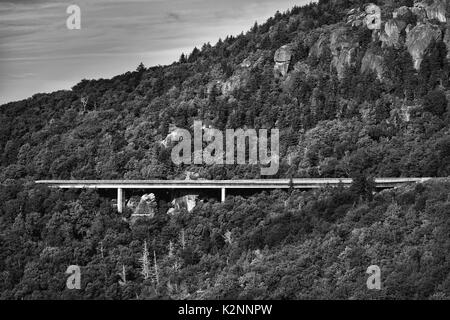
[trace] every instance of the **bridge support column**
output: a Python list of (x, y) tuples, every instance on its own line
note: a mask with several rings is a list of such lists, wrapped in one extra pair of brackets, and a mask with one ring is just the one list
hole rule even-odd
[(222, 203), (225, 202), (226, 198), (226, 188), (221, 188), (221, 201)]
[(122, 188), (118, 188), (117, 191), (117, 211), (120, 213), (124, 212), (123, 211), (123, 190)]

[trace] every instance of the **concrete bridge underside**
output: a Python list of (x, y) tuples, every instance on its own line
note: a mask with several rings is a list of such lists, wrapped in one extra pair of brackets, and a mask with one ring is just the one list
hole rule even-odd
[[(335, 187), (340, 185), (349, 187), (352, 183), (352, 179), (339, 179), (289, 179), (245, 180), (44, 180), (36, 181), (37, 184), (45, 185), (53, 188), (74, 189), (117, 189), (117, 208), (120, 213), (123, 211), (124, 189), (161, 189), (174, 190), (178, 189), (187, 190), (206, 190), (213, 189), (220, 190), (221, 194), (221, 201), (224, 202), (226, 198), (226, 189), (251, 189), (255, 190), (274, 189), (317, 189), (329, 186)], [(375, 181), (375, 187), (380, 189), (393, 188), (412, 183), (422, 183), (432, 178), (377, 178)]]

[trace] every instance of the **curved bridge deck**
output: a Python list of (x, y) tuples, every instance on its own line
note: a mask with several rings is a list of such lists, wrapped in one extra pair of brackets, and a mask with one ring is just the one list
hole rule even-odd
[[(117, 189), (117, 195), (118, 211), (122, 213), (123, 207), (123, 189), (217, 189), (221, 190), (221, 200), (225, 202), (226, 193), (226, 189), (287, 189), (291, 188), (298, 189), (316, 189), (328, 186), (348, 186), (352, 184), (352, 179), (326, 178), (322, 179), (310, 178), (302, 179), (278, 179), (244, 180), (44, 180), (36, 181), (36, 183), (56, 188), (77, 189)], [(405, 184), (414, 183), (422, 183), (432, 178), (377, 178), (375, 181), (375, 188), (394, 188)]]

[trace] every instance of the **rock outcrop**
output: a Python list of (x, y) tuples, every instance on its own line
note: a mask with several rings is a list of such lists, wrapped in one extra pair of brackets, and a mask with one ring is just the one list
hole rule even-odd
[(420, 2), (421, 3), (416, 3), (413, 5), (415, 6), (410, 9), (412, 13), (416, 16), (418, 20), (422, 22), (426, 20), (427, 18), (427, 11), (425, 10), (425, 6), (424, 4)]
[(290, 45), (284, 45), (275, 52), (274, 58), (275, 64), (274, 68), (274, 72), (276, 76), (280, 75), (283, 77), (287, 75), (290, 63), (292, 56), (292, 49)]
[(364, 25), (370, 30), (379, 30), (381, 27), (381, 12), (380, 7), (372, 3), (368, 3), (365, 8), (363, 12), (358, 8), (354, 8), (347, 13), (347, 23), (353, 27), (359, 27)]
[(192, 211), (195, 207), (197, 203), (198, 195), (188, 195), (174, 199), (171, 203), (174, 206), (168, 210), (167, 214), (173, 214), (177, 211), (181, 210), (185, 210), (189, 212), (193, 212)]
[(309, 56), (315, 58), (319, 58), (323, 56), (325, 54), (326, 50), (329, 50), (328, 39), (327, 35), (325, 34), (321, 34), (318, 40), (314, 43), (310, 49), (309, 54)]
[(382, 47), (392, 47), (399, 48), (403, 45), (401, 37), (401, 32), (406, 28), (406, 24), (404, 21), (397, 19), (391, 19), (384, 24), (384, 28), (380, 36), (380, 40), (382, 43)]
[(447, 24), (446, 31), (445, 29), (445, 34), (443, 40), (443, 41), (446, 46), (447, 50), (447, 59), (450, 60), (450, 24)]
[(294, 71), (290, 72), (284, 81), (282, 85), (283, 89), (288, 91), (292, 91), (296, 85), (295, 80), (297, 77), (301, 77), (303, 79), (307, 79), (311, 76), (318, 76), (318, 73), (313, 73), (310, 66), (305, 62), (303, 61), (299, 61), (294, 65), (293, 70)]
[(245, 58), (247, 59), (244, 59), (242, 63), (240, 65), (241, 68), (250, 68), (252, 65), (252, 63), (250, 59), (249, 58)]
[(294, 71), (302, 74), (306, 77), (310, 76), (311, 74), (311, 67), (306, 63), (302, 61), (298, 61), (294, 66)]
[(402, 104), (402, 105), (392, 109), (390, 113), (391, 118), (396, 122), (410, 122), (414, 113), (421, 107), (419, 106)]
[(447, 10), (447, 5), (446, 0), (435, 0), (433, 1), (417, 1), (412, 8), (410, 8), (411, 12), (416, 15), (419, 20), (423, 22), (427, 20), (436, 20), (444, 24), (447, 20), (446, 16)]
[(362, 12), (359, 8), (353, 8), (355, 9), (351, 9), (347, 14), (347, 24), (351, 25), (353, 27), (359, 27), (363, 25), (364, 24), (364, 20), (366, 17), (366, 12)]
[(368, 71), (372, 71), (376, 73), (377, 77), (380, 81), (383, 80), (384, 68), (384, 60), (382, 56), (374, 53), (370, 50), (367, 50), (362, 60), (361, 67), (361, 72), (363, 73)]
[(140, 201), (136, 209), (133, 214), (133, 216), (144, 216), (149, 218), (153, 218), (155, 216), (156, 212), (157, 205), (155, 196), (152, 192), (151, 194), (146, 194), (142, 196)]
[(335, 30), (331, 33), (330, 40), (330, 49), (333, 57), (331, 66), (336, 69), (339, 78), (342, 79), (344, 75), (344, 71), (346, 67), (353, 65), (354, 59), (355, 54), (358, 47), (358, 43), (353, 42), (350, 36), (349, 36), (346, 28), (340, 28)]
[(187, 180), (199, 180), (200, 175), (198, 173), (189, 171), (186, 171), (184, 175), (185, 176), (184, 179)]
[(136, 210), (140, 202), (140, 197), (136, 196), (132, 196), (128, 201), (126, 205), (126, 207), (132, 211), (133, 213)]
[(366, 16), (364, 20), (366, 27), (370, 30), (379, 30), (381, 27), (381, 12), (380, 7), (372, 3), (369, 3), (365, 8)]
[(435, 0), (429, 5), (425, 4), (424, 2), (420, 2), (426, 12), (427, 17), (430, 21), (434, 19), (444, 24), (447, 20), (446, 15), (446, 6), (447, 8), (446, 0)]
[(239, 65), (231, 77), (229, 77), (226, 81), (218, 80), (214, 82), (217, 88), (220, 88), (221, 92), (224, 96), (228, 96), (232, 94), (232, 92), (238, 89), (245, 87), (248, 83), (251, 74), (251, 70), (263, 63), (266, 57), (263, 51), (258, 50), (257, 52), (244, 59)]
[(415, 69), (419, 71), (426, 49), (429, 47), (433, 40), (439, 41), (442, 35), (440, 29), (437, 27), (428, 23), (420, 23), (417, 25), (407, 33), (406, 44), (408, 51), (411, 55), (413, 59)]
[(169, 132), (170, 132), (162, 142), (161, 140), (161, 144), (166, 148), (172, 144), (173, 143), (179, 142), (179, 141), (182, 136), (181, 131), (182, 129), (175, 126), (174, 125), (170, 125)]
[(226, 96), (231, 94), (234, 91), (240, 88), (245, 85), (245, 81), (241, 75), (242, 74), (234, 74), (225, 82), (221, 85), (221, 90), (222, 94)]
[(393, 11), (393, 18), (396, 19), (405, 19), (412, 14), (411, 9), (405, 6), (403, 6), (398, 8)]

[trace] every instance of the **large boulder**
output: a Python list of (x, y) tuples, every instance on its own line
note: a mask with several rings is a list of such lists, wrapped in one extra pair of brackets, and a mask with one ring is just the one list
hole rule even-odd
[(128, 201), (126, 205), (126, 207), (132, 211), (133, 213), (136, 210), (140, 202), (140, 197), (136, 196), (132, 196)]
[(438, 41), (441, 39), (442, 34), (439, 28), (435, 26), (428, 23), (420, 23), (417, 25), (407, 33), (406, 44), (408, 51), (411, 55), (413, 59), (415, 69), (419, 71), (426, 49), (429, 47), (433, 40)]
[(185, 195), (185, 196), (177, 198), (175, 198), (172, 202), (173, 208), (170, 208), (167, 213), (169, 214), (173, 214), (177, 211), (181, 210), (185, 210), (189, 212), (193, 212), (192, 211), (195, 207), (197, 203), (198, 195)]
[(370, 50), (367, 50), (362, 60), (361, 67), (361, 72), (363, 73), (368, 71), (372, 71), (376, 73), (377, 77), (380, 81), (383, 79), (384, 69), (384, 60), (382, 56), (374, 53)]
[(290, 63), (292, 56), (292, 49), (290, 45), (284, 45), (275, 52), (274, 59), (275, 63), (274, 70), (276, 76), (280, 75), (283, 77), (287, 75)]
[(364, 20), (366, 27), (370, 30), (379, 30), (381, 27), (381, 8), (376, 5), (372, 3), (368, 3), (365, 8), (366, 16)]
[(157, 205), (155, 196), (152, 192), (151, 194), (146, 194), (142, 196), (140, 201), (135, 211), (134, 212), (133, 216), (144, 216), (149, 218), (153, 218), (154, 217), (156, 213)]
[(240, 65), (241, 68), (250, 68), (252, 66), (252, 62), (250, 58), (245, 58), (247, 59), (244, 59)]
[(392, 47), (399, 48), (402, 46), (401, 33), (406, 27), (406, 23), (404, 21), (397, 19), (391, 19), (386, 22), (383, 30), (380, 36), (380, 39), (382, 43), (382, 47)]
[(174, 143), (180, 142), (179, 141), (182, 136), (182, 130), (184, 130), (173, 125), (170, 125), (169, 132), (169, 133), (163, 141), (161, 141), (161, 144), (166, 148)]

